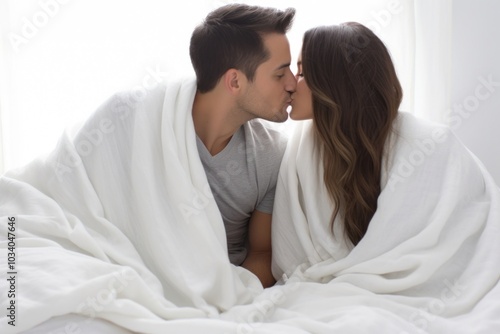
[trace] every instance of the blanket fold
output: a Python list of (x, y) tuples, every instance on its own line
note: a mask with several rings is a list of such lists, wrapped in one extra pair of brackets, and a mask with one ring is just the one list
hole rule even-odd
[[(72, 138), (66, 133), (60, 140), (56, 149), (47, 157), (38, 159), (23, 168), (9, 172), (0, 179), (0, 205), (2, 262), (7, 254), (7, 217), (15, 217), (18, 282), (17, 304), (22, 311), (15, 331), (29, 328), (54, 316), (71, 313), (110, 318), (125, 310), (129, 317), (167, 319), (215, 316), (237, 304), (249, 303), (263, 288), (254, 274), (229, 264), (224, 228), (221, 217), (210, 190), (197, 150), (191, 108), (196, 88), (195, 80), (187, 79), (181, 82), (171, 82), (147, 92), (146, 96), (138, 96), (132, 92), (116, 94), (103, 104)], [(8, 320), (4, 317), (0, 326), (5, 326)], [(2, 309), (9, 301), (2, 298)]]
[(446, 127), (429, 124), (406, 113), (400, 113), (395, 122), (392, 137), (387, 146), (377, 210), (370, 223), (367, 233), (356, 247), (344, 238), (341, 218), (336, 218), (333, 232), (329, 229), (333, 206), (323, 185), (323, 171), (319, 154), (314, 146), (311, 121), (297, 125), (295, 135), (289, 144), (283, 160), (278, 182), (273, 220), (273, 273), (276, 278), (298, 277), (302, 280), (326, 283), (330, 285), (348, 284), (364, 291), (381, 295), (376, 303), (381, 305), (389, 301), (399, 303), (387, 306), (388, 310), (431, 332), (441, 332), (436, 328), (454, 328), (454, 332), (467, 331), (451, 321), (453, 317), (477, 317), (491, 327), (494, 320), (476, 312), (475, 307), (486, 300), (495, 305), (494, 309), (500, 314), (500, 303), (498, 297), (500, 270), (500, 190), (483, 166)]
[[(273, 273), (285, 282), (263, 290), (255, 274), (229, 263), (223, 223), (198, 156), (191, 110), (196, 87), (192, 79), (179, 82), (169, 82), (140, 96), (135, 92), (117, 94), (104, 103), (74, 135), (65, 133), (52, 153), (0, 178), (0, 261), (7, 264), (9, 216), (15, 218), (15, 243), (16, 297), (0, 299), (1, 309), (6, 310), (12, 299), (16, 306), (15, 328), (5, 310), (0, 316), (0, 333), (18, 333), (30, 329), (29, 333), (66, 332), (96, 333), (103, 331), (152, 333), (358, 333), (500, 333), (500, 266), (500, 191), (482, 165), (446, 128), (426, 124), (405, 113), (398, 117), (388, 150), (377, 211), (364, 238), (356, 247), (345, 241), (341, 224), (337, 220), (332, 234), (328, 224), (333, 209), (322, 184), (322, 170), (313, 144), (310, 121), (298, 124), (286, 150), (278, 181), (273, 222)], [(11, 283), (2, 277), (0, 291), (7, 291)]]

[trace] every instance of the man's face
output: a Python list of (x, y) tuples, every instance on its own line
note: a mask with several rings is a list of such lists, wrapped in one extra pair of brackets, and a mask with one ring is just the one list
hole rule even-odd
[(244, 93), (238, 100), (238, 108), (250, 114), (254, 117), (276, 122), (282, 122), (286, 121), (288, 117), (287, 108), (291, 102), (291, 93), (295, 91), (296, 85), (296, 81), (294, 76), (290, 69), (291, 57), (288, 39), (285, 35), (274, 33), (264, 35), (263, 39), (265, 46), (269, 52), (271, 58), (259, 65), (256, 71), (253, 82), (249, 82)]

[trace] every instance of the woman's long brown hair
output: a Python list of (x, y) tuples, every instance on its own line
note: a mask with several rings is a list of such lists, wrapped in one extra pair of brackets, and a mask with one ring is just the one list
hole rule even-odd
[(302, 51), (302, 66), (304, 77), (313, 95), (313, 120), (315, 128), (315, 141), (320, 150), (323, 161), (325, 185), (335, 206), (331, 222), (333, 230), (333, 223), (338, 214), (343, 219), (345, 234), (355, 246), (364, 236), (377, 207), (377, 200), (381, 190), (380, 182), (385, 143), (388, 139), (402, 99), (402, 89), (389, 53), (382, 41), (371, 30), (358, 23), (350, 22), (335, 26), (319, 27), (308, 30), (304, 36)]

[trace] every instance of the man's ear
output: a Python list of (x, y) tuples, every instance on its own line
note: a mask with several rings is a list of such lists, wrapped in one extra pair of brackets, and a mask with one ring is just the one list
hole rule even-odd
[(223, 77), (224, 82), (224, 86), (228, 92), (232, 95), (238, 94), (242, 89), (246, 82), (246, 76), (240, 71), (233, 68), (228, 70), (227, 70)]

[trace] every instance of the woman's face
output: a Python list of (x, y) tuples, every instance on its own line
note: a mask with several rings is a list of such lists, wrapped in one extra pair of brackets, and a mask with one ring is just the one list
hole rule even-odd
[(295, 92), (292, 95), (292, 100), (291, 104), (292, 108), (290, 114), (290, 118), (294, 120), (305, 120), (313, 118), (313, 109), (312, 96), (311, 91), (308, 86), (303, 75), (302, 68), (302, 61), (300, 53), (297, 64), (297, 75), (296, 73), (297, 84)]

